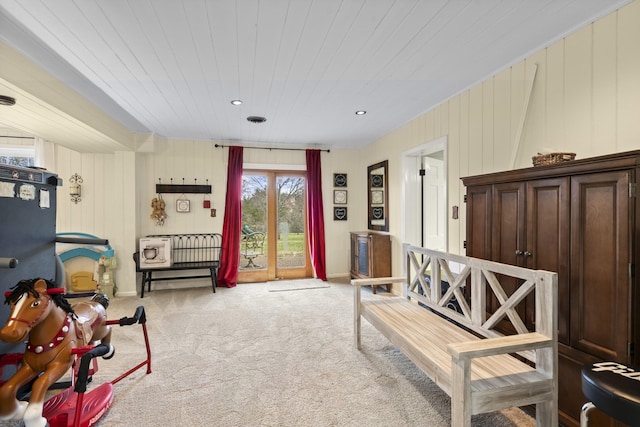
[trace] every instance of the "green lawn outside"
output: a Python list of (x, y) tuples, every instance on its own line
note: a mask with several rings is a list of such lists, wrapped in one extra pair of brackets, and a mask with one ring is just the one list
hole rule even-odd
[[(287, 252), (294, 252), (299, 253), (304, 252), (304, 233), (289, 233), (287, 237)], [(282, 233), (278, 242), (278, 252), (284, 251), (284, 236)]]
[[(303, 233), (289, 233), (287, 237), (287, 247), (286, 252), (300, 253), (304, 252), (304, 242), (305, 242)], [(278, 242), (278, 252), (282, 252), (286, 250), (284, 249), (285, 245), (284, 236), (282, 233)], [(269, 239), (268, 235), (265, 241), (265, 248), (267, 247)], [(244, 245), (242, 245), (242, 249), (244, 249)]]

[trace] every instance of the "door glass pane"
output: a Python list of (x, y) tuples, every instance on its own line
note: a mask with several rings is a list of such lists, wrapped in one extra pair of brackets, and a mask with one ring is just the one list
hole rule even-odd
[(305, 249), (305, 211), (304, 207), (305, 199), (304, 195), (305, 183), (304, 177), (298, 176), (278, 176), (276, 180), (278, 216), (277, 227), (277, 268), (295, 268), (304, 267), (306, 262)]
[(267, 229), (267, 177), (264, 175), (250, 174), (243, 174), (242, 199), (242, 229), (241, 250), (240, 269), (263, 269), (267, 267), (267, 248), (268, 242)]

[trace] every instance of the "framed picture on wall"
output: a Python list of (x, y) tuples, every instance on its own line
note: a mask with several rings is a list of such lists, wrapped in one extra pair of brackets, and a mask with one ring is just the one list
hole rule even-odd
[(334, 190), (334, 204), (347, 204), (347, 190)]
[(383, 204), (384, 202), (383, 194), (384, 194), (382, 190), (374, 190), (372, 191), (371, 192), (371, 203), (374, 204)]
[(181, 198), (176, 200), (176, 212), (182, 213), (186, 213), (190, 212), (190, 201), (187, 199), (183, 199)]
[(370, 213), (373, 220), (376, 221), (384, 220), (384, 207), (372, 207)]
[(334, 207), (334, 221), (343, 221), (347, 220), (347, 208), (345, 207)]
[(334, 173), (334, 187), (347, 187), (347, 174), (345, 173)]

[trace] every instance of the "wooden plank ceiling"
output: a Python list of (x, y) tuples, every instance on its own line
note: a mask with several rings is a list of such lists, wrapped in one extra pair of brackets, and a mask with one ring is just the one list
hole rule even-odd
[[(269, 0), (183, 0), (161, 1), (139, 0), (2, 0), (0, 10), (0, 39), (77, 91), (133, 133), (148, 133), (170, 138), (225, 141), (279, 145), (363, 147), (443, 101), (574, 30), (618, 8), (629, 0)], [(59, 131), (46, 129), (52, 118), (42, 118), (42, 124), (33, 124), (44, 111), (35, 109), (0, 118), (0, 125), (36, 131), (40, 136), (65, 140)], [(245, 120), (250, 115), (266, 116), (267, 122), (258, 125)], [(244, 102), (238, 107), (229, 102), (237, 98)], [(356, 110), (367, 110), (367, 115), (357, 116)]]

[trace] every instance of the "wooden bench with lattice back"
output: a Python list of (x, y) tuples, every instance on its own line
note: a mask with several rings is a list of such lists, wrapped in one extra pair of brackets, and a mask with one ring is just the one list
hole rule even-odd
[[(535, 404), (537, 426), (558, 426), (557, 394), (557, 273), (534, 270), (430, 250), (405, 244), (403, 248), (406, 276), (353, 280), (355, 301), (355, 346), (361, 350), (361, 318), (365, 319), (385, 336), (451, 397), (451, 425), (455, 427), (471, 426), (471, 415)], [(402, 296), (369, 294), (363, 298), (361, 286), (389, 283), (402, 283)], [(518, 313), (519, 306), (529, 294), (535, 298), (535, 330), (529, 331)], [(513, 278), (521, 284), (508, 296), (500, 281)], [(507, 320), (515, 331), (507, 336), (497, 330)], [(491, 314), (488, 309), (488, 298), (495, 298), (499, 306)], [(454, 298), (459, 312), (453, 309), (450, 303)], [(440, 285), (444, 282), (449, 282), (446, 290)]]

